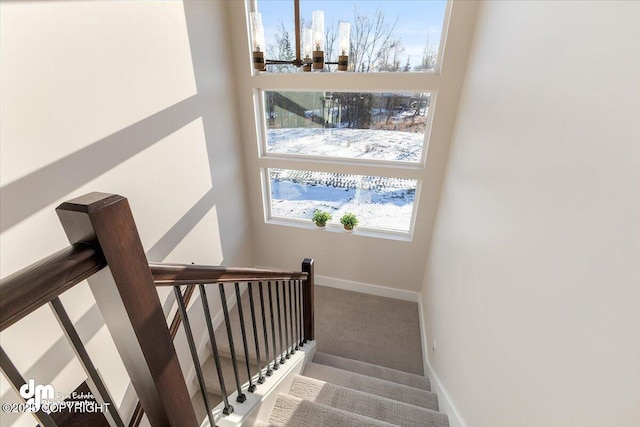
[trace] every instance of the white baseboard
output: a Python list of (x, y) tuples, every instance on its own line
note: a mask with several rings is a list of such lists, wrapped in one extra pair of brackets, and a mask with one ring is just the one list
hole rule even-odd
[(469, 427), (466, 423), (455, 405), (448, 392), (447, 392), (438, 376), (428, 360), (430, 348), (427, 338), (425, 325), (426, 325), (422, 301), (421, 297), (418, 301), (419, 309), (419, 316), (421, 336), (423, 356), (424, 370), (425, 374), (429, 377), (431, 386), (431, 391), (438, 395), (439, 411), (447, 414), (450, 427)]
[(439, 411), (447, 414), (449, 419), (449, 427), (469, 427), (460, 413), (437, 375), (427, 360), (428, 373), (430, 380), (432, 391), (438, 394), (439, 402)]
[(316, 285), (336, 288), (356, 292), (378, 296), (397, 299), (414, 302), (420, 302), (420, 294), (416, 292), (393, 288), (353, 281), (335, 278), (325, 276), (315, 275), (315, 282)]

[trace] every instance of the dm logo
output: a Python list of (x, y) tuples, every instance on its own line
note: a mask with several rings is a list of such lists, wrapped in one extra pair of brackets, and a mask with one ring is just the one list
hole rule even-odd
[(36, 412), (40, 410), (43, 400), (49, 400), (55, 398), (55, 388), (51, 385), (35, 385), (35, 379), (29, 379), (27, 383), (20, 387), (19, 391), (21, 396), (26, 400), (26, 408), (27, 412)]

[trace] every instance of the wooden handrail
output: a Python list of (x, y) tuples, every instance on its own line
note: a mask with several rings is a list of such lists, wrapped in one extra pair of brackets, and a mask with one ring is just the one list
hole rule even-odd
[(155, 287), (161, 286), (189, 285), (184, 296), (188, 303), (196, 284), (233, 282), (288, 281), (302, 281), (301, 297), (304, 315), (302, 319), (305, 341), (313, 338), (313, 293), (314, 281), (313, 260), (305, 258), (300, 271), (175, 264), (148, 263), (127, 200), (121, 196), (101, 193), (91, 193), (61, 204), (56, 210), (71, 245), (5, 278), (0, 281), (0, 331), (5, 329), (82, 281), (87, 280), (140, 400), (130, 425), (139, 423), (144, 409), (151, 425), (158, 427), (170, 426), (197, 427), (198, 424), (173, 343), (181, 322), (176, 313), (169, 328)]
[(84, 243), (76, 243), (36, 262), (0, 280), (0, 332), (50, 301), (102, 269), (106, 264), (101, 252), (96, 248)]
[(217, 266), (206, 266), (187, 264), (177, 264), (149, 263), (149, 268), (151, 271), (156, 286), (169, 286), (191, 284), (204, 284), (209, 283), (262, 281), (271, 280), (306, 280), (309, 275), (305, 272), (299, 272), (280, 270), (261, 269), (253, 268), (236, 268)]

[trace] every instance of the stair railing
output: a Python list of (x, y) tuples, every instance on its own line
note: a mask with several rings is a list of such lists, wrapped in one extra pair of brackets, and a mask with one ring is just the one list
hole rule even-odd
[[(240, 285), (246, 283), (254, 342), (259, 367), (258, 384), (308, 340), (314, 340), (313, 299), (313, 259), (304, 259), (301, 272), (185, 265), (148, 263), (127, 200), (122, 196), (100, 193), (91, 193), (61, 204), (56, 210), (71, 246), (29, 266), (0, 281), (0, 332), (45, 304), (50, 304), (89, 378), (88, 383), (98, 402), (106, 406), (109, 425), (125, 426), (104, 384), (58, 298), (62, 293), (81, 282), (87, 280), (140, 401), (140, 405), (153, 427), (169, 426), (196, 427), (199, 423), (196, 417), (173, 343), (181, 320), (184, 327), (211, 425), (214, 425), (203, 376), (186, 308), (193, 289), (198, 287), (220, 381), (224, 389), (211, 314), (204, 285), (218, 284), (231, 351), (235, 352), (225, 290), (225, 283), (233, 283), (241, 324), (244, 355), (249, 367), (248, 339), (244, 322)], [(155, 286), (173, 286), (180, 316), (176, 316), (168, 328)], [(16, 390), (26, 383), (5, 352), (0, 347), (0, 362), (3, 371)], [(48, 413), (39, 409), (34, 414), (40, 425), (47, 427), (57, 425)], [(254, 286), (257, 282), (263, 331), (257, 329)], [(243, 387), (238, 380), (236, 359), (234, 365), (238, 402), (242, 402)], [(271, 353), (268, 347), (266, 321), (268, 315), (271, 320)], [(258, 333), (264, 337), (265, 364), (260, 355)], [(129, 425), (140, 423), (142, 410), (137, 410)], [(233, 411), (224, 390), (225, 414)], [(250, 371), (248, 392), (256, 388)], [(280, 339), (280, 346), (276, 347), (276, 328)], [(188, 287), (184, 295), (180, 289), (184, 284)], [(278, 316), (278, 328), (275, 327), (274, 316)], [(273, 309), (274, 295), (277, 308)]]
[[(313, 340), (313, 319), (308, 319), (313, 311), (306, 307), (312, 306), (314, 264), (312, 259), (304, 259), (300, 272), (245, 268), (235, 268), (173, 264), (150, 263), (149, 266), (157, 286), (173, 286), (193, 360), (199, 385), (207, 412), (212, 418), (212, 409), (208, 397), (204, 374), (199, 368), (202, 364), (198, 355), (185, 304), (181, 298), (180, 286), (197, 286), (206, 323), (224, 405), (223, 414), (228, 415), (233, 412), (233, 407), (229, 402), (229, 393), (226, 388), (206, 290), (206, 286), (218, 286), (235, 380), (236, 402), (242, 403), (247, 399), (243, 391), (254, 392), (258, 384), (264, 383), (267, 377), (309, 340)], [(237, 350), (231, 323), (229, 300), (237, 306), (243, 354), (248, 381), (245, 387), (241, 385)], [(250, 307), (244, 308), (240, 287), (241, 283), (246, 286)], [(251, 372), (250, 346), (254, 349), (257, 371)], [(225, 284), (233, 285), (233, 295), (228, 299)], [(247, 308), (251, 318), (248, 323), (245, 315)], [(211, 425), (215, 425), (214, 420), (210, 418)]]

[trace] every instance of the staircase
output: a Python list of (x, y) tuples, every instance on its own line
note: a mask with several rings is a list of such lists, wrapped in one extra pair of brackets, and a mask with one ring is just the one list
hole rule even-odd
[[(291, 385), (278, 395), (270, 415), (263, 415), (265, 419), (252, 424), (258, 427), (275, 426), (350, 426), (408, 426), (449, 427), (448, 415), (438, 412), (438, 396), (431, 391), (429, 378), (419, 375), (317, 351), (312, 361), (308, 361), (299, 375), (293, 375)], [(224, 325), (220, 325), (216, 331), (224, 379), (228, 389), (233, 389), (234, 379), (233, 367), (229, 355), (228, 336)], [(215, 406), (219, 401), (221, 392), (213, 358), (209, 358), (204, 364), (203, 369), (210, 398)], [(323, 302), (335, 309), (335, 301), (325, 301), (329, 295), (335, 297), (337, 290), (327, 291), (321, 287), (316, 294), (318, 327), (322, 329)], [(377, 315), (384, 321), (384, 314), (379, 310), (380, 304), (386, 307), (398, 304), (398, 300), (385, 299), (378, 301), (370, 298), (381, 298), (358, 294), (365, 298), (362, 310), (377, 310)], [(236, 348), (242, 349), (238, 310), (235, 306), (230, 312), (233, 321), (231, 326)], [(244, 353), (240, 350), (237, 355), (240, 380), (244, 384), (248, 379)], [(255, 376), (258, 370), (255, 346), (249, 345), (250, 372)], [(203, 420), (204, 408), (196, 394), (194, 405), (199, 418)], [(246, 291), (242, 296), (242, 305), (248, 307), (248, 296)], [(388, 344), (397, 349), (403, 349), (402, 342)], [(339, 294), (338, 299), (352, 298), (354, 294)], [(263, 330), (262, 321), (258, 316), (256, 329)], [(272, 339), (270, 331), (268, 337), (271, 354), (273, 358)], [(244, 315), (245, 323), (249, 324), (250, 318), (245, 307)], [(263, 334), (259, 334), (260, 348), (264, 348)], [(271, 322), (267, 316), (266, 321), (267, 330), (271, 331)], [(264, 354), (262, 354), (262, 365), (264, 369)], [(397, 357), (402, 358), (402, 354), (398, 352)], [(322, 342), (317, 343), (322, 349)]]
[(288, 393), (281, 393), (278, 397), (268, 422), (258, 421), (255, 427), (280, 426), (334, 426), (338, 427), (377, 426), (408, 426), (449, 427), (447, 415), (438, 412), (438, 403), (437, 394), (430, 392), (429, 378), (362, 362), (317, 352), (312, 362), (307, 364), (302, 375), (295, 375)]

